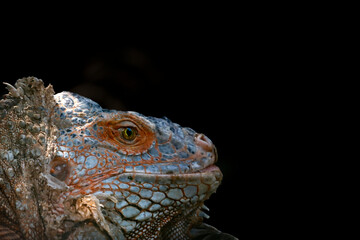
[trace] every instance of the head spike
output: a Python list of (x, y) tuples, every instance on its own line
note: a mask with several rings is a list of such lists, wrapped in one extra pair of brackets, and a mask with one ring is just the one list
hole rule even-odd
[(5, 82), (2, 83), (8, 87), (6, 87), (9, 91), (9, 93), (15, 97), (20, 97), (20, 95), (16, 88), (10, 84)]

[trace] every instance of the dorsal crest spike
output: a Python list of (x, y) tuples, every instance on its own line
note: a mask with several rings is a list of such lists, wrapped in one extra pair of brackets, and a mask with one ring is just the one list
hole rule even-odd
[(20, 97), (20, 95), (18, 91), (15, 87), (10, 84), (6, 82), (3, 82), (4, 85), (6, 85), (6, 87), (10, 94), (14, 96), (15, 97)]

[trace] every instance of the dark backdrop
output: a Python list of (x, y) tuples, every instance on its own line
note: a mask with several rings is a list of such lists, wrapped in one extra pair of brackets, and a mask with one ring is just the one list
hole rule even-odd
[[(155, 41), (119, 42), (96, 41), (88, 43), (87, 39), (82, 40), (66, 39), (66, 42), (38, 41), (30, 44), (23, 41), (1, 46), (1, 62), (0, 81), (14, 84), (17, 79), (28, 76), (34, 76), (54, 86), (55, 92), (70, 91), (78, 93), (94, 100), (106, 108), (137, 111), (143, 114), (158, 117), (166, 116), (174, 122), (190, 127), (207, 135), (217, 146), (219, 158), (218, 165), (224, 173), (223, 183), (218, 190), (206, 203), (210, 210), (210, 218), (206, 222), (225, 232), (240, 237), (240, 232), (247, 231), (252, 224), (251, 210), (242, 199), (249, 199), (247, 188), (251, 180), (244, 178), (244, 169), (240, 169), (240, 161), (247, 161), (242, 153), (246, 148), (243, 143), (242, 134), (247, 128), (242, 121), (248, 101), (243, 96), (247, 89), (243, 86), (244, 79), (240, 76), (245, 67), (238, 61), (240, 57), (229, 40), (209, 37), (195, 38), (189, 35), (186, 39), (174, 38), (166, 38)], [(6, 92), (4, 86), (0, 88), (2, 95)]]

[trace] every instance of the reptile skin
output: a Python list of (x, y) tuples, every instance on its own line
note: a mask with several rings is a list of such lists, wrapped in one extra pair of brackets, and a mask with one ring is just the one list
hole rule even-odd
[(219, 186), (222, 179), (222, 174), (218, 167), (214, 165), (217, 160), (216, 148), (206, 136), (172, 122), (166, 118), (147, 117), (138, 113), (103, 109), (94, 101), (70, 92), (63, 92), (55, 95), (51, 86), (45, 88), (41, 80), (31, 77), (18, 80), (15, 86), (6, 83), (9, 92), (0, 103), (0, 239), (168, 239), (205, 239), (236, 239), (204, 224), (200, 226), (203, 217), (209, 217), (201, 210), (208, 210), (204, 203)]
[(184, 128), (166, 118), (147, 117), (135, 112), (125, 112), (102, 109), (98, 104), (89, 99), (70, 92), (63, 92), (54, 96), (59, 106), (55, 112), (60, 122), (68, 122), (69, 127), (62, 129), (57, 140), (58, 151), (52, 165), (51, 174), (67, 184), (72, 189), (63, 195), (64, 199), (71, 197), (75, 198), (85, 195), (92, 195), (100, 199), (100, 204), (110, 211), (106, 217), (111, 219), (114, 224), (122, 229), (127, 239), (163, 239), (161, 235), (169, 239), (188, 239), (188, 233), (192, 224), (196, 222), (201, 214), (199, 209), (220, 184), (222, 176), (220, 171), (214, 164), (217, 159), (216, 149), (210, 140), (205, 135), (197, 133), (189, 128)]

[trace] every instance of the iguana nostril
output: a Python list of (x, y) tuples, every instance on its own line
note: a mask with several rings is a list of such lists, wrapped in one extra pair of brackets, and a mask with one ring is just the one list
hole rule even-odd
[(195, 143), (199, 146), (204, 150), (208, 152), (212, 152), (214, 148), (214, 146), (211, 140), (203, 134), (196, 134), (195, 137)]

